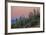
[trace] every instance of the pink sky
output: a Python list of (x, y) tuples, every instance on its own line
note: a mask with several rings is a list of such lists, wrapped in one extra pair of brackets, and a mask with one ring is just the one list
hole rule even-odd
[(32, 10), (35, 9), (40, 8), (38, 7), (25, 7), (15, 6), (11, 6), (11, 17), (15, 17), (22, 16), (25, 16), (23, 15), (28, 16), (29, 13), (34, 11)]

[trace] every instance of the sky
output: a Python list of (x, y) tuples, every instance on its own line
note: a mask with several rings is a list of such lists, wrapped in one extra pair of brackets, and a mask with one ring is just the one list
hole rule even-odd
[(11, 6), (11, 18), (22, 16), (28, 16), (31, 11), (32, 13), (35, 8), (36, 10), (40, 8), (38, 7), (29, 7), (17, 6)]

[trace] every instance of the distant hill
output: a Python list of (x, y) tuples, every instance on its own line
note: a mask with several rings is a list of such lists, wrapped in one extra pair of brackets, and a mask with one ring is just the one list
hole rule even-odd
[(16, 23), (16, 19), (11, 19), (11, 24), (15, 24)]

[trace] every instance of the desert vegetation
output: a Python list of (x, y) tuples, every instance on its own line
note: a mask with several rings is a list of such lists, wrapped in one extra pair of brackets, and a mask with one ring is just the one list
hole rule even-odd
[[(37, 14), (35, 8), (32, 13), (31, 11), (28, 16), (30, 18), (25, 18), (25, 16), (23, 17), (19, 16), (21, 17), (18, 19), (16, 18), (15, 22), (11, 24), (11, 28), (27, 28), (36, 27), (40, 27), (40, 14), (38, 8), (37, 10)], [(34, 14), (33, 15), (33, 13), (34, 13)]]

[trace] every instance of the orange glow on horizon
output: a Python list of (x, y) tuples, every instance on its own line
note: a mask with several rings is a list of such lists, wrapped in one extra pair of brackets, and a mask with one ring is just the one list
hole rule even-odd
[(15, 6), (11, 6), (11, 17), (23, 16), (28, 16), (31, 11), (32, 13), (34, 8), (37, 10), (38, 7), (21, 7), (17, 6), (19, 7)]

